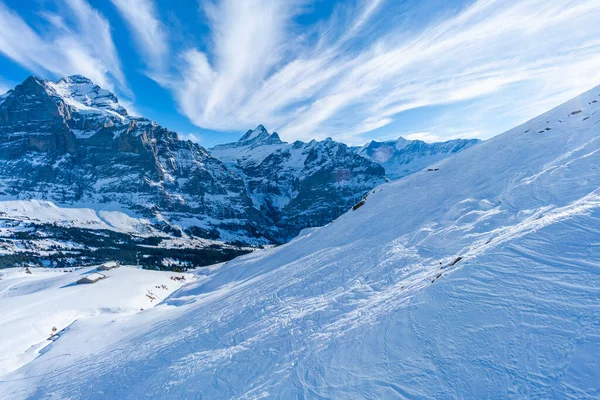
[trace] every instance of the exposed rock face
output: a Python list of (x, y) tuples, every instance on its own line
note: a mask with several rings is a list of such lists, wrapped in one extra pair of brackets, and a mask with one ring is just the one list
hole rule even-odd
[(278, 237), (282, 240), (289, 240), (298, 234), (300, 230), (306, 227), (325, 225), (346, 211), (360, 199), (365, 193), (385, 181), (383, 167), (356, 154), (346, 145), (332, 140), (286, 143), (281, 141), (277, 133), (268, 133), (261, 124), (254, 130), (248, 131), (238, 142), (216, 146), (210, 150), (212, 154), (240, 172), (244, 177), (249, 192), (255, 204), (274, 225), (278, 231)]
[(398, 140), (381, 142), (373, 141), (361, 147), (355, 147), (354, 150), (360, 155), (368, 159), (381, 165), (385, 168), (387, 177), (393, 180), (398, 179), (416, 172), (451, 155), (466, 149), (481, 142), (479, 139), (459, 139), (436, 143), (428, 143), (418, 140), (408, 140), (401, 137)]
[(73, 76), (60, 80), (56, 83), (31, 77), (0, 99), (0, 194), (14, 198), (28, 198), (45, 199), (65, 204), (103, 204), (107, 207), (126, 208), (144, 216), (153, 217), (157, 223), (175, 224), (184, 228), (192, 228), (201, 235), (228, 240), (250, 238), (269, 243), (268, 225), (247, 194), (243, 180), (218, 160), (209, 155), (204, 148), (192, 142), (179, 140), (176, 134), (149, 120), (129, 116), (113, 94), (100, 88), (84, 77)]

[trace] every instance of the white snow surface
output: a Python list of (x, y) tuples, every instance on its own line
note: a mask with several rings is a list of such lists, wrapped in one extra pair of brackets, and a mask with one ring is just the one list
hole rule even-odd
[[(183, 276), (177, 273), (150, 271), (125, 266), (107, 271), (96, 272), (95, 267), (79, 269), (55, 269), (31, 268), (29, 275), (23, 267), (0, 270), (0, 321), (2, 321), (2, 340), (0, 340), (0, 376), (19, 368), (37, 357), (46, 350), (48, 346), (65, 338), (69, 329), (88, 319), (100, 319), (105, 323), (110, 325), (144, 309), (152, 308), (181, 286), (184, 281), (171, 280), (170, 276)], [(107, 277), (93, 284), (76, 285), (77, 281), (86, 276), (104, 275)], [(93, 333), (95, 340), (102, 340), (105, 336), (101, 330)], [(186, 274), (188, 280), (191, 275)]]
[(4, 219), (12, 219), (44, 224), (56, 224), (61, 226), (91, 229), (105, 229), (124, 233), (141, 235), (148, 234), (154, 234), (158, 236), (166, 236), (153, 228), (150, 220), (142, 218), (136, 218), (119, 211), (96, 210), (88, 208), (77, 208), (61, 207), (49, 201), (37, 200), (9, 200), (0, 202), (0, 216)]
[(44, 81), (44, 85), (49, 88), (67, 104), (84, 113), (100, 114), (104, 114), (117, 119), (124, 123), (127, 119), (125, 109), (118, 103), (118, 99), (109, 91), (101, 88), (93, 83), (89, 79), (79, 75), (74, 75), (60, 79), (58, 82)]
[(156, 308), (118, 320), (88, 319), (74, 325), (34, 361), (0, 378), (0, 398), (86, 398), (90, 399), (187, 398), (557, 398), (590, 399), (600, 396), (600, 87), (517, 128), (436, 164), (437, 171), (426, 170), (374, 189), (363, 206), (320, 229), (307, 230), (287, 245), (247, 255), (204, 271), (197, 282), (185, 286)]

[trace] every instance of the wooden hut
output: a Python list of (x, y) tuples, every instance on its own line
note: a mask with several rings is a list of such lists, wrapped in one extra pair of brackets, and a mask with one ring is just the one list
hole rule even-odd
[(107, 262), (97, 267), (96, 270), (101, 271), (108, 271), (120, 267), (120, 265), (118, 262), (112, 261), (111, 262)]
[(93, 273), (88, 275), (87, 275), (79, 280), (78, 279), (77, 284), (92, 284), (106, 278), (106, 276), (100, 273)]

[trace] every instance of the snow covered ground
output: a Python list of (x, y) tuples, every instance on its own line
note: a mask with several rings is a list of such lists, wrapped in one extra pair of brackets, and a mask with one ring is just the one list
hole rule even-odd
[[(0, 340), (0, 376), (17, 369), (38, 356), (44, 349), (55, 341), (62, 340), (67, 331), (75, 324), (90, 318), (101, 318), (108, 323), (114, 323), (130, 315), (155, 306), (190, 279), (192, 275), (143, 270), (126, 266), (115, 269), (97, 272), (107, 277), (93, 284), (77, 285), (77, 281), (86, 276), (94, 276), (97, 267), (67, 270), (59, 269), (30, 268), (28, 274), (26, 268), (15, 268), (0, 270), (0, 320), (2, 324), (2, 340)], [(101, 331), (93, 332), (97, 339), (102, 341), (104, 335)], [(172, 276), (186, 276), (186, 280), (172, 280)]]
[[(180, 235), (170, 234), (160, 230), (166, 222), (160, 215), (152, 220), (132, 216), (120, 211), (58, 205), (50, 201), (36, 200), (0, 200), (0, 256), (18, 254), (35, 255), (40, 265), (70, 265), (93, 264), (96, 259), (90, 257), (90, 250), (105, 249), (111, 258), (116, 257), (112, 251), (126, 239), (134, 246), (139, 245), (137, 250), (142, 258), (146, 249), (176, 249), (189, 252), (205, 249), (214, 249), (252, 251), (250, 247), (242, 248), (224, 243), (223, 240), (236, 241), (240, 236), (226, 231), (218, 241), (191, 236), (182, 231)], [(206, 223), (206, 219), (197, 218), (192, 220), (181, 219), (175, 222), (179, 225), (172, 225), (173, 231)], [(98, 240), (94, 239), (107, 237), (112, 232), (128, 236)], [(76, 228), (82, 231), (71, 231), (66, 234), (59, 228)], [(177, 258), (177, 254), (169, 252), (168, 256)], [(143, 243), (146, 238), (154, 240)], [(186, 254), (179, 252), (184, 260)]]
[(515, 129), (447, 159), (426, 170), (374, 189), (363, 204), (323, 228), (306, 230), (290, 244), (250, 254), (204, 271), (156, 308), (118, 319), (92, 318), (79, 321), (32, 362), (0, 378), (0, 398), (82, 398), (97, 399), (178, 398), (554, 398), (591, 399), (600, 397), (600, 144), (600, 86), (570, 102)]
[(142, 218), (135, 218), (119, 211), (112, 211), (96, 210), (88, 208), (60, 207), (50, 201), (36, 200), (9, 200), (0, 202), (0, 218), (7, 220), (14, 220), (30, 222), (40, 224), (55, 224), (65, 227), (72, 227), (88, 229), (103, 229), (130, 234), (163, 236), (167, 235), (153, 228), (150, 220)]

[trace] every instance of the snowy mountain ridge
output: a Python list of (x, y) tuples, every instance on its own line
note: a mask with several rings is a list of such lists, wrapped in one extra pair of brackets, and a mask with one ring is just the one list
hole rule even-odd
[[(600, 348), (598, 304), (600, 281), (600, 173), (600, 86), (504, 134), (440, 161), (431, 168), (375, 188), (356, 207), (323, 228), (307, 230), (286, 245), (249, 254), (200, 272), (197, 281), (183, 287), (161, 305), (115, 324), (98, 319), (79, 322), (35, 360), (0, 379), (0, 395), (11, 399), (38, 396), (104, 398), (108, 397), (223, 398), (459, 398), (463, 397), (596, 398), (600, 395)], [(93, 341), (97, 331), (119, 340)]]
[[(283, 143), (276, 132), (269, 133), (263, 125), (258, 125), (256, 129), (252, 130), (248, 130), (244, 136), (237, 142), (231, 144), (219, 145), (224, 148), (231, 145), (238, 147), (249, 146), (263, 145), (274, 144), (279, 144)], [(219, 148), (218, 144), (215, 148)]]
[(322, 141), (313, 140), (307, 143), (299, 141), (292, 143), (282, 142), (277, 133), (270, 133), (260, 124), (256, 129), (250, 130), (236, 142), (216, 146), (208, 151), (242, 176), (254, 205), (276, 225), (285, 241), (293, 238), (304, 228), (324, 225), (336, 218), (355, 204), (369, 190), (386, 181), (383, 168), (377, 164), (354, 153), (351, 148), (330, 138)]
[(217, 156), (220, 160), (230, 167), (237, 169), (239, 162), (244, 166), (250, 164), (255, 165), (259, 164), (269, 155), (274, 151), (288, 147), (287, 143), (281, 141), (277, 132), (269, 133), (263, 125), (259, 125), (256, 129), (248, 130), (238, 141), (230, 143), (216, 145), (208, 151)]
[(429, 143), (419, 140), (408, 140), (401, 137), (396, 140), (382, 142), (372, 141), (361, 147), (355, 148), (356, 152), (360, 155), (382, 165), (386, 171), (386, 176), (392, 179), (398, 179), (416, 172), (451, 155), (482, 142), (477, 139), (456, 139), (444, 142)]
[(105, 115), (112, 116), (128, 117), (127, 111), (120, 105), (116, 96), (109, 91), (101, 88), (97, 85), (87, 78), (80, 75), (74, 75), (60, 79), (57, 83), (47, 81), (46, 85), (55, 91), (57, 97), (64, 100), (68, 100), (68, 104), (76, 108), (81, 111), (88, 111), (94, 113), (101, 113)]

